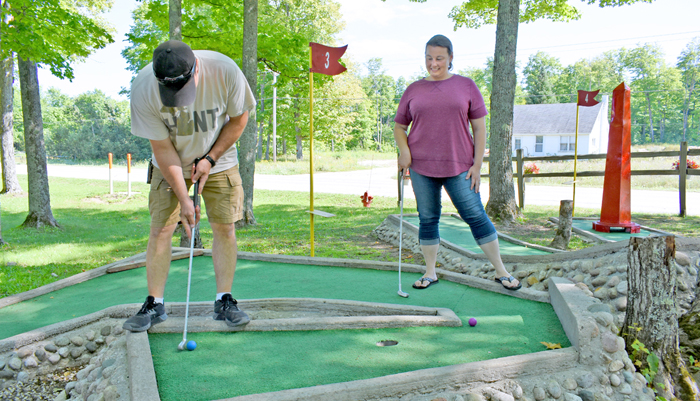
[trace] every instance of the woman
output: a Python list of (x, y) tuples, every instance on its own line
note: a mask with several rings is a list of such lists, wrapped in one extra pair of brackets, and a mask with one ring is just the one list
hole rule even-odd
[[(480, 171), (484, 155), (486, 134), (485, 117), (488, 113), (482, 96), (473, 80), (451, 73), (453, 56), (452, 45), (447, 37), (437, 34), (426, 43), (425, 58), (426, 66), (429, 76), (410, 85), (403, 94), (395, 118), (394, 136), (400, 152), (397, 167), (405, 172), (409, 169), (420, 220), (419, 240), (426, 264), (426, 274), (412, 285), (416, 289), (424, 289), (438, 282), (435, 269), (440, 239), (438, 225), (441, 212), (441, 189), (444, 187), (463, 220), (469, 225), (475, 240), (496, 270), (496, 281), (509, 290), (521, 289), (521, 283), (507, 271), (501, 260), (496, 230), (485, 212), (479, 195), (480, 181)], [(411, 124), (410, 136), (406, 131)], [(469, 125), (473, 131), (473, 138), (470, 132)]]

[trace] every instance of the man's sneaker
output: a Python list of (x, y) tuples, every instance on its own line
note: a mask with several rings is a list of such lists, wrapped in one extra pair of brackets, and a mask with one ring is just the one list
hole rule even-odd
[(125, 321), (122, 328), (134, 332), (140, 332), (148, 330), (153, 325), (164, 321), (168, 318), (163, 303), (155, 303), (154, 297), (149, 295), (139, 312), (134, 316)]
[(239, 309), (237, 306), (237, 301), (229, 294), (224, 294), (221, 300), (216, 300), (214, 308), (214, 320), (224, 320), (228, 326), (234, 327), (246, 325), (250, 320), (247, 314)]

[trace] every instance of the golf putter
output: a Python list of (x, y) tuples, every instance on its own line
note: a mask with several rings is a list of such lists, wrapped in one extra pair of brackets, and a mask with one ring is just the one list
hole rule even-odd
[[(193, 256), (195, 240), (195, 234), (198, 229), (198, 222), (192, 229), (190, 233), (191, 238), (189, 262), (188, 282), (187, 286), (186, 305), (183, 338), (182, 342), (178, 346), (178, 350), (182, 351), (186, 349), (187, 339), (187, 333), (189, 305), (191, 281), (192, 266), (193, 260)], [(199, 204), (199, 196), (198, 192), (199, 186), (199, 181), (194, 183), (194, 192), (193, 199), (194, 197), (195, 219), (196, 217), (196, 209)]]
[(402, 236), (403, 216), (404, 194), (404, 173), (402, 168), (399, 172), (399, 176), (400, 212), (400, 220), (399, 227), (400, 225), (399, 242), (399, 251), (398, 274), (398, 295), (405, 298), (409, 297), (408, 293), (402, 291), (401, 278), (402, 249)]

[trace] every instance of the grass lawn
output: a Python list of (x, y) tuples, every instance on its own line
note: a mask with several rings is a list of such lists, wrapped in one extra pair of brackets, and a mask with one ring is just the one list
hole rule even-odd
[[(50, 178), (51, 204), (53, 213), (61, 227), (36, 230), (20, 228), (27, 214), (27, 194), (1, 196), (2, 239), (9, 244), (0, 248), (0, 298), (22, 292), (146, 251), (150, 219), (147, 207), (147, 184), (132, 182), (132, 197), (126, 198), (126, 182), (114, 182), (115, 195), (109, 195), (108, 181)], [(398, 261), (398, 249), (375, 239), (370, 232), (390, 214), (399, 212), (395, 198), (375, 197), (371, 208), (364, 208), (355, 195), (315, 194), (316, 208), (336, 214), (336, 218), (317, 218), (315, 225), (315, 256), (367, 260)], [(309, 255), (308, 193), (256, 190), (254, 210), (258, 225), (238, 230), (239, 249), (243, 251), (292, 255)], [(529, 242), (547, 245), (554, 235), (554, 228), (547, 224), (547, 218), (558, 215), (558, 207), (527, 206), (523, 220), (514, 225), (506, 226), (496, 223), (498, 230)], [(700, 236), (700, 216), (682, 218), (665, 215), (635, 215), (632, 220), (641, 224), (685, 236)], [(211, 248), (211, 230), (203, 213), (202, 238), (205, 248)], [(422, 263), (421, 257), (404, 250), (403, 259), (412, 263)], [(596, 210), (577, 209), (577, 217), (599, 216)], [(405, 213), (415, 213), (415, 201), (407, 199), (404, 206)], [(571, 245), (573, 250), (589, 245), (575, 237)], [(443, 209), (446, 214), (455, 211), (448, 200)], [(19, 177), (22, 188), (27, 188), (26, 174)], [(178, 246), (179, 237), (172, 241)]]

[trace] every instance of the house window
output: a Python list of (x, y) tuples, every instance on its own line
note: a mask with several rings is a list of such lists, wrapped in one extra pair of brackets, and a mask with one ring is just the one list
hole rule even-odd
[(543, 136), (536, 136), (535, 152), (538, 153), (542, 153), (543, 151)]
[(560, 136), (560, 151), (574, 151), (575, 149), (575, 136)]
[(521, 142), (521, 138), (516, 138), (515, 141), (515, 150), (522, 149)]

